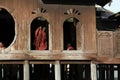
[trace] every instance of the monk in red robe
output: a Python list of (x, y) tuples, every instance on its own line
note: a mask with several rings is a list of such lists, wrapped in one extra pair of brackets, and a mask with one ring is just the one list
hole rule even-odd
[(35, 32), (35, 39), (34, 43), (36, 51), (37, 50), (46, 50), (47, 48), (46, 34), (42, 27), (41, 26), (37, 28)]

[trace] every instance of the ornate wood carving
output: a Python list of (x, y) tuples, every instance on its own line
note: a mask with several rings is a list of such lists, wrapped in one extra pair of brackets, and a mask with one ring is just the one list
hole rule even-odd
[(117, 31), (115, 37), (115, 43), (116, 55), (120, 55), (120, 31)]
[(80, 15), (80, 11), (76, 9), (69, 9), (63, 14), (67, 15), (72, 14)]
[(108, 57), (112, 57), (113, 51), (113, 36), (112, 32), (105, 31), (101, 32), (103, 31), (99, 32), (98, 33), (98, 56), (102, 57), (100, 56)]
[(39, 8), (35, 9), (32, 13), (33, 14), (45, 13), (47, 12), (47, 10), (43, 8)]

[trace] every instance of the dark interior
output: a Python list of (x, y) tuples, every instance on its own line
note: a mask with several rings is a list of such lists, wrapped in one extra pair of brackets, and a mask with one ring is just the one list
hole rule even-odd
[(10, 13), (6, 10), (2, 8), (0, 8), (0, 42), (2, 42), (6, 48), (7, 47), (12, 43), (12, 42), (14, 38), (15, 34), (15, 23), (13, 18)]

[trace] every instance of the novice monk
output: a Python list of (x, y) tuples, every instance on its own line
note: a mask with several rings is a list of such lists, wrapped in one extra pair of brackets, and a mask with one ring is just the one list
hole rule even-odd
[(41, 26), (37, 28), (35, 32), (35, 39), (34, 43), (36, 51), (37, 50), (46, 50), (47, 48), (46, 34), (42, 27)]

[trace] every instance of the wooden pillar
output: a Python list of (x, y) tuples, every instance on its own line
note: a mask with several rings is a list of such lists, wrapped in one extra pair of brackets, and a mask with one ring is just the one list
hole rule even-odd
[(24, 80), (29, 80), (29, 64), (27, 60), (25, 61), (24, 62)]
[(60, 63), (61, 62), (57, 61), (55, 63), (55, 80), (61, 80), (61, 74)]
[(96, 64), (95, 64), (91, 62), (91, 80), (97, 80), (97, 78), (96, 71), (97, 73), (96, 68)]

